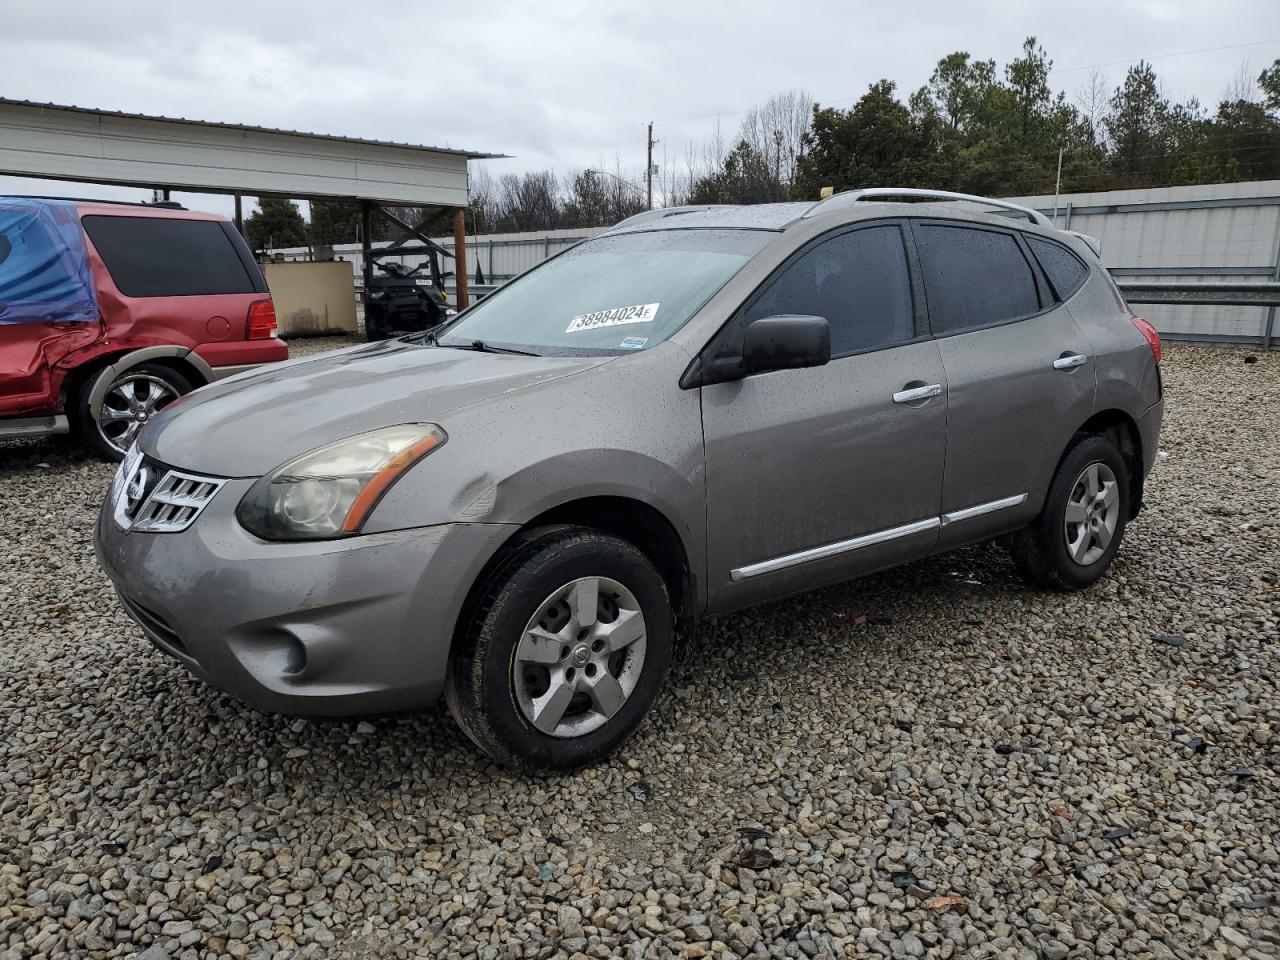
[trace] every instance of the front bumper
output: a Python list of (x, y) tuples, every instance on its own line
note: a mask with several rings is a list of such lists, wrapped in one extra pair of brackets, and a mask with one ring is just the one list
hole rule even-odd
[(99, 513), (95, 541), (99, 562), (115, 585), (123, 606), (152, 643), (184, 664), (193, 674), (260, 710), (290, 714), (332, 716), (388, 712), (422, 707), (439, 697), (454, 629), (467, 593), (481, 570), (514, 528), (500, 524), (457, 523), (319, 542), (279, 543), (260, 541), (238, 525), (234, 508), (253, 480), (229, 480), (190, 528), (180, 533), (129, 532), (117, 524), (109, 501)]

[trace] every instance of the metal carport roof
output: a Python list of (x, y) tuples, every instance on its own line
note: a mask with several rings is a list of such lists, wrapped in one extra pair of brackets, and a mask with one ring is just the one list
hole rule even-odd
[(246, 125), (154, 116), (47, 103), (0, 98), (0, 174), (205, 192), (364, 200), (385, 204), (461, 207), (467, 205), (467, 160), (503, 157), (499, 154), (285, 130)]

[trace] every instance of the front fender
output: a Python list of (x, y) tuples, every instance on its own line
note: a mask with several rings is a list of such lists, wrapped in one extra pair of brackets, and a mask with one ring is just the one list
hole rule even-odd
[(515, 391), (497, 393), (469, 406), (442, 413), (440, 424), (449, 438), (392, 486), (367, 521), (365, 531), (374, 532), (443, 523), (476, 522), (521, 526), (551, 509), (590, 497), (619, 497), (645, 504), (665, 516), (685, 544), (692, 571), (702, 580), (706, 542), (705, 470), (699, 390), (679, 390), (678, 379), (689, 358), (684, 351), (662, 344), (658, 348)]
[(659, 459), (625, 449), (596, 449), (568, 452), (541, 459), (500, 478), (482, 470), (461, 476), (433, 461), (438, 456), (442, 459), (452, 441), (428, 457), (392, 487), (366, 523), (365, 532), (378, 532), (446, 522), (477, 522), (522, 525), (551, 509), (582, 499), (606, 496), (635, 500), (664, 514), (692, 553), (695, 545), (705, 543), (705, 478), (700, 457), (687, 459), (688, 472), (681, 472)]

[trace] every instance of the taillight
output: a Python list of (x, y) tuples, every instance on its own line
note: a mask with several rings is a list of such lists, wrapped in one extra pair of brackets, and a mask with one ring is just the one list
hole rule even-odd
[(265, 339), (273, 336), (277, 326), (273, 302), (269, 299), (254, 302), (249, 309), (247, 334), (249, 339)]
[(1144, 318), (1134, 316), (1130, 318), (1132, 323), (1147, 341), (1152, 353), (1154, 360), (1157, 364), (1161, 361), (1162, 353), (1162, 345), (1160, 337), (1155, 328)]

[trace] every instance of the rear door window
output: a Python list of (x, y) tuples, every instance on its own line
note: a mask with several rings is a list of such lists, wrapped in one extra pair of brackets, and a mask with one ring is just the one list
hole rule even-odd
[(87, 216), (82, 219), (84, 227), (121, 293), (130, 297), (161, 297), (249, 293), (257, 292), (255, 281), (220, 221), (210, 221), (148, 217)]
[(944, 335), (972, 328), (997, 324), (1038, 313), (1041, 307), (1035, 276), (1015, 237), (1003, 231), (930, 223), (916, 224), (914, 230), (919, 252), (932, 328), (935, 335)]
[(1035, 236), (1026, 236), (1028, 245), (1051, 283), (1058, 299), (1064, 301), (1071, 297), (1083, 284), (1088, 275), (1088, 268), (1077, 256), (1061, 245)]
[(804, 314), (825, 317), (830, 325), (832, 356), (839, 356), (908, 341), (915, 337), (912, 293), (903, 234), (897, 224), (857, 229), (820, 241), (784, 267), (745, 314), (745, 321), (781, 314)]

